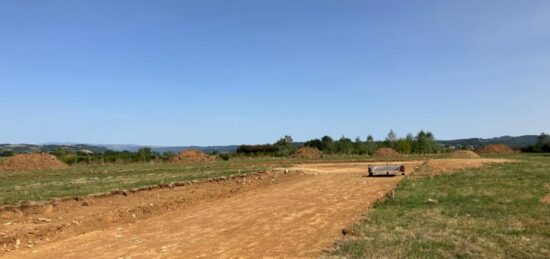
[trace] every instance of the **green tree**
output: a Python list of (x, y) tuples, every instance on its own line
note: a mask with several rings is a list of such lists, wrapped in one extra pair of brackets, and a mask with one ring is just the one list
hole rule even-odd
[(353, 149), (353, 153), (357, 154), (362, 155), (367, 153), (367, 150), (366, 143), (361, 140), (360, 137), (356, 137), (356, 138), (353, 144), (354, 145)]
[(174, 159), (178, 155), (173, 151), (167, 151), (163, 153), (162, 159), (166, 161), (170, 161)]
[(343, 136), (335, 143), (336, 151), (337, 153), (344, 154), (349, 154), (352, 152), (353, 148), (353, 143), (351, 139), (347, 138), (344, 136)]
[(330, 136), (326, 135), (321, 138), (322, 145), (321, 146), (322, 148), (320, 149), (324, 152), (328, 153), (332, 153), (333, 152), (333, 148), (334, 142), (332, 138)]
[(145, 148), (140, 148), (136, 153), (137, 159), (140, 161), (144, 162), (152, 160), (154, 156), (151, 148), (149, 147), (143, 147)]
[(533, 148), (535, 152), (545, 152), (548, 146), (550, 146), (550, 136), (547, 134), (543, 132), (537, 137), (537, 141)]
[(367, 137), (366, 146), (368, 155), (372, 155), (374, 152), (376, 148), (376, 144), (372, 135), (369, 134)]
[(437, 146), (434, 135), (430, 132), (425, 132), (422, 130), (416, 135), (413, 146), (413, 150), (415, 153), (419, 153), (423, 154), (432, 153), (436, 152), (437, 148)]
[(406, 139), (398, 139), (396, 142), (395, 148), (399, 153), (406, 154), (410, 154), (412, 151), (412, 141), (410, 141)]
[(396, 133), (392, 130), (390, 128), (390, 131), (387, 136), (385, 140), (385, 142), (386, 146), (391, 148), (395, 148), (395, 146), (397, 141), (397, 137)]
[(276, 146), (282, 156), (288, 156), (293, 150), (293, 140), (291, 136), (287, 135), (285, 135), (285, 136), (277, 141), (274, 145), (275, 146)]

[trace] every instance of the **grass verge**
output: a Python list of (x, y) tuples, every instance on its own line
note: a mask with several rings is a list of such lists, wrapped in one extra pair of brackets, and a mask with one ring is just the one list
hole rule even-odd
[(254, 160), (249, 161), (225, 162), (221, 161), (209, 163), (184, 165), (163, 163), (159, 164), (148, 164), (144, 163), (138, 164), (93, 166), (94, 165), (74, 166), (68, 169), (58, 170), (25, 171), (17, 172), (0, 172), (0, 206), (15, 204), (22, 201), (44, 201), (64, 197), (74, 197), (117, 190), (131, 189), (140, 187), (209, 178), (265, 171), (282, 164), (278, 162)]
[(396, 190), (396, 198), (386, 200), (369, 211), (365, 220), (358, 223), (353, 227), (351, 236), (347, 236), (337, 244), (334, 251), (325, 257), (371, 258), (421, 257), (428, 258), (550, 258), (550, 204), (541, 204), (540, 199), (550, 191), (550, 155), (518, 155), (511, 157), (521, 162), (498, 164), (483, 168), (463, 171), (459, 173), (428, 178), (406, 178)]

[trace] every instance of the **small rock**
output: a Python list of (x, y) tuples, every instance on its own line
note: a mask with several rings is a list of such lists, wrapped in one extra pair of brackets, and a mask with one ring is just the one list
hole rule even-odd
[(51, 219), (43, 218), (38, 218), (39, 221), (47, 222), (51, 222), (52, 220)]
[(431, 203), (434, 204), (438, 203), (438, 200), (433, 199), (429, 198), (427, 201), (427, 203)]
[(43, 213), (45, 214), (49, 214), (53, 212), (54, 210), (54, 206), (51, 204), (49, 204), (45, 206), (44, 207)]
[(15, 246), (18, 247), (20, 246), (21, 242), (19, 239), (16, 239), (16, 241)]
[(88, 206), (91, 204), (87, 201), (83, 201), (85, 202), (82, 202), (82, 206)]
[(122, 193), (124, 196), (128, 196), (128, 192), (125, 190), (123, 190)]
[(349, 229), (348, 228), (344, 228), (343, 230), (342, 228), (342, 234), (344, 235), (348, 235), (352, 233), (353, 232)]

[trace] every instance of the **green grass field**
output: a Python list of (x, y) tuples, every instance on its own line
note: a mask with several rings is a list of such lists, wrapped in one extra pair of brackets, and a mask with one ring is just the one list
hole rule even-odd
[(19, 172), (0, 172), (0, 205), (13, 204), (22, 201), (42, 201), (54, 198), (79, 196), (116, 190), (121, 190), (153, 185), (187, 181), (206, 178), (226, 176), (234, 174), (243, 174), (267, 170), (273, 167), (284, 165), (282, 161), (258, 160), (242, 160), (234, 162), (226, 162), (222, 161), (203, 164), (182, 165), (165, 163), (157, 164), (139, 163), (135, 164), (95, 166), (91, 165), (81, 166), (74, 166), (68, 169), (60, 170), (27, 171)]
[(499, 164), (479, 169), (467, 170), (455, 174), (426, 178), (411, 178), (404, 180), (396, 190), (396, 196), (376, 206), (368, 212), (366, 219), (356, 224), (352, 230), (352, 236), (344, 238), (336, 247), (335, 251), (326, 257), (367, 258), (400, 258), (404, 257), (441, 258), (550, 258), (550, 205), (540, 203), (541, 197), (550, 192), (550, 155), (516, 155), (511, 157), (521, 162), (508, 164)]

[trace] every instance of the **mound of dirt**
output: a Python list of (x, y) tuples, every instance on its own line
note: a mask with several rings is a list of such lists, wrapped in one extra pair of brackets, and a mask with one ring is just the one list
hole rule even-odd
[(373, 153), (373, 157), (380, 158), (390, 159), (394, 158), (398, 158), (401, 156), (398, 152), (391, 148), (379, 148)]
[(453, 152), (450, 155), (451, 158), (480, 158), (480, 156), (474, 152), (469, 150), (457, 150)]
[(511, 148), (503, 144), (489, 144), (478, 150), (478, 153), (493, 154), (509, 154), (514, 153), (514, 150)]
[(292, 156), (292, 157), (299, 158), (320, 158), (322, 155), (321, 150), (320, 152), (317, 148), (307, 147), (302, 147), (295, 151), (295, 152)]
[(174, 162), (183, 163), (194, 163), (207, 162), (212, 160), (212, 158), (206, 154), (198, 150), (192, 149), (188, 149), (186, 150), (180, 151), (176, 157), (175, 156)]
[(14, 156), (8, 158), (0, 164), (0, 171), (14, 171), (19, 170), (23, 171), (28, 170), (59, 169), (63, 169), (68, 168), (68, 165), (62, 162), (52, 155), (43, 153), (34, 153), (32, 154), (18, 154)]

